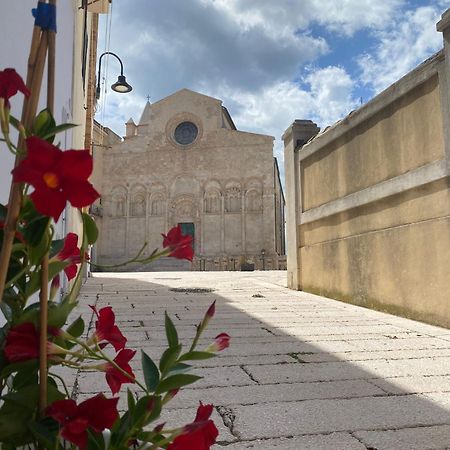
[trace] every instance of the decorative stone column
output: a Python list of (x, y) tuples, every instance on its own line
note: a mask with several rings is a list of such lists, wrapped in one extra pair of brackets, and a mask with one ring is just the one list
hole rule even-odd
[(295, 120), (291, 126), (286, 130), (282, 137), (284, 144), (285, 179), (286, 199), (286, 236), (287, 274), (288, 278), (287, 282), (289, 288), (300, 290), (302, 289), (300, 266), (300, 249), (301, 245), (299, 231), (299, 213), (302, 209), (301, 198), (301, 188), (300, 169), (298, 155), (298, 151), (309, 139), (317, 134), (320, 129), (316, 124), (309, 120)]

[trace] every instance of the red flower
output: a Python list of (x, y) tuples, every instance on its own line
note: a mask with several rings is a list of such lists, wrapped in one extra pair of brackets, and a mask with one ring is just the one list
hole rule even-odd
[(7, 68), (0, 72), (0, 98), (5, 98), (5, 105), (8, 109), (10, 107), (9, 98), (15, 95), (19, 91), (23, 93), (27, 97), (31, 94), (29, 90), (25, 85), (21, 77), (17, 73), (13, 68)]
[(41, 214), (53, 217), (57, 221), (68, 200), (77, 209), (91, 204), (100, 196), (88, 180), (93, 168), (93, 162), (88, 150), (70, 150), (64, 151), (37, 137), (31, 136), (26, 141), (28, 151), (26, 157), (12, 172), (14, 182), (23, 182), (31, 184), (35, 189), (30, 196), (36, 208)]
[[(9, 362), (14, 363), (34, 359), (39, 357), (39, 334), (34, 324), (30, 322), (27, 322), (11, 328), (7, 336), (4, 351), (5, 355)], [(47, 353), (50, 355), (61, 353), (65, 350), (50, 342), (47, 342)], [(60, 330), (52, 330), (52, 334), (55, 335)]]
[(213, 421), (210, 419), (213, 409), (213, 405), (204, 405), (200, 402), (194, 422), (185, 426), (181, 435), (177, 436), (173, 442), (167, 448), (167, 450), (209, 450), (211, 446), (215, 443), (218, 435), (218, 431)]
[(115, 350), (118, 351), (124, 349), (127, 339), (123, 335), (115, 323), (115, 316), (110, 306), (103, 308), (98, 312), (95, 306), (89, 305), (96, 315), (98, 319), (95, 324), (96, 327), (95, 338), (97, 342), (106, 341), (113, 345)]
[[(80, 249), (77, 246), (78, 238), (77, 234), (73, 233), (68, 233), (65, 239), (63, 249), (54, 257), (60, 261), (68, 261), (72, 263), (63, 269), (69, 281), (75, 277), (77, 273), (77, 264), (81, 263)], [(86, 260), (90, 259), (87, 253), (85, 253), (84, 258)]]
[(127, 363), (133, 358), (136, 353), (136, 351), (129, 349), (122, 349), (113, 360), (118, 366), (130, 376), (127, 376), (119, 370), (111, 363), (107, 363), (100, 366), (98, 368), (106, 372), (106, 380), (110, 388), (112, 393), (115, 394), (120, 390), (122, 384), (129, 383), (134, 383), (135, 376), (132, 371), (131, 366)]
[(192, 246), (193, 241), (192, 236), (188, 235), (182, 235), (181, 225), (177, 225), (177, 226), (170, 229), (167, 235), (162, 234), (163, 238), (163, 248), (169, 247), (171, 252), (168, 256), (177, 258), (178, 259), (186, 259), (192, 261), (194, 254)]
[(118, 417), (117, 405), (119, 398), (107, 399), (102, 393), (97, 395), (81, 403), (77, 406), (75, 400), (64, 400), (56, 401), (46, 408), (46, 414), (54, 419), (62, 425), (61, 432), (61, 436), (68, 441), (72, 442), (81, 449), (87, 448), (88, 436), (87, 428), (91, 428), (96, 432), (100, 432), (107, 428), (111, 428)]

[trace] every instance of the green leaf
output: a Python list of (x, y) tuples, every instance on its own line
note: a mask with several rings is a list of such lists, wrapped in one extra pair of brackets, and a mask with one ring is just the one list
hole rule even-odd
[[(57, 134), (61, 132), (63, 132), (78, 126), (77, 124), (69, 123), (66, 123), (55, 126), (42, 136), (42, 139), (47, 140), (48, 140), (53, 137)], [(50, 141), (53, 142), (53, 139)]]
[(7, 378), (10, 375), (15, 372), (23, 371), (27, 371), (32, 372), (38, 369), (38, 362), (35, 358), (34, 360), (30, 360), (17, 363), (9, 364), (8, 366), (4, 367), (0, 375), (0, 378), (3, 379)]
[(104, 450), (105, 448), (105, 441), (102, 433), (100, 433), (94, 432), (90, 427), (88, 430), (88, 444), (87, 448), (90, 450)]
[(76, 320), (72, 322), (72, 323), (66, 330), (67, 333), (76, 338), (80, 337), (83, 333), (84, 331), (85, 325), (84, 321), (80, 315)]
[(179, 342), (178, 339), (178, 335), (175, 327), (166, 310), (165, 315), (165, 329), (167, 338), (169, 345), (169, 347), (173, 347), (177, 346)]
[(9, 118), (10, 124), (17, 130), (21, 129), (20, 128), (20, 124), (21, 122), (16, 118), (12, 115), (10, 113)]
[(192, 370), (192, 366), (187, 364), (181, 363), (177, 363), (176, 365), (171, 368), (168, 372), (168, 374), (172, 375), (185, 373), (191, 370)]
[(33, 435), (43, 448), (52, 449), (60, 449), (62, 448), (60, 444), (55, 448), (55, 443), (57, 440), (59, 430), (59, 426), (57, 422), (51, 418), (47, 417), (40, 421), (30, 420), (27, 425)]
[(141, 351), (142, 361), (142, 366), (144, 375), (144, 379), (147, 389), (152, 392), (156, 389), (160, 379), (158, 368), (151, 358), (143, 351)]
[(28, 385), (37, 384), (38, 382), (38, 371), (36, 370), (24, 370), (17, 372), (13, 380), (13, 389), (15, 390), (19, 390), (24, 387)]
[(76, 303), (70, 303), (67, 298), (60, 303), (52, 302), (48, 302), (48, 326), (60, 328), (66, 323), (68, 316), (73, 309), (76, 305)]
[(43, 239), (49, 223), (50, 217), (40, 216), (32, 219), (27, 225), (23, 230), (24, 239), (27, 244), (32, 247), (37, 247), (41, 243)]
[(181, 361), (196, 360), (203, 360), (212, 358), (216, 356), (214, 353), (207, 352), (203, 351), (191, 351), (182, 355), (179, 359), (180, 363)]
[(144, 426), (148, 425), (149, 423), (159, 418), (162, 408), (162, 400), (160, 396), (154, 396), (153, 399), (153, 407), (150, 414), (146, 418), (143, 425)]
[(49, 254), (50, 259), (51, 258), (59, 253), (63, 248), (65, 239), (60, 239), (56, 240), (52, 240), (50, 250)]
[(16, 450), (17, 446), (26, 444), (33, 441), (33, 436), (28, 432), (27, 422), (30, 418), (30, 413), (21, 409), (17, 410), (11, 410), (4, 413), (0, 413), (0, 441), (2, 444), (1, 448), (9, 448), (4, 445), (5, 441), (10, 445), (10, 449)]
[(193, 383), (202, 378), (203, 377), (189, 374), (178, 374), (169, 377), (160, 382), (155, 392), (157, 394), (161, 394), (172, 390), (181, 388), (182, 387)]
[(50, 131), (56, 127), (56, 123), (50, 111), (47, 108), (39, 112), (39, 113), (34, 120), (32, 127), (32, 134), (41, 138), (47, 140), (52, 143), (54, 138), (54, 134)]
[(128, 411), (133, 412), (134, 409), (136, 404), (135, 398), (133, 392), (129, 389), (127, 389), (127, 397)]
[(86, 240), (87, 238), (87, 243), (90, 245), (94, 244), (97, 241), (98, 237), (98, 229), (96, 224), (94, 220), (86, 213), (82, 213), (82, 218), (84, 226), (85, 234)]
[(135, 425), (135, 428), (141, 428), (157, 418), (158, 418), (161, 412), (162, 405), (160, 396), (145, 396), (140, 399), (136, 404), (135, 410), (133, 414), (133, 421)]
[(161, 373), (164, 373), (169, 370), (174, 364), (177, 360), (178, 357), (181, 352), (182, 346), (181, 344), (176, 345), (178, 346), (173, 347), (169, 347), (169, 348), (165, 350), (160, 359), (159, 366)]

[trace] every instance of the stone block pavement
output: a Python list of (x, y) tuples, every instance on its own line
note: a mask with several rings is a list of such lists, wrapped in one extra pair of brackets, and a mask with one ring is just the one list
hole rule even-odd
[[(431, 450), (450, 449), (450, 330), (440, 328), (285, 288), (286, 271), (260, 272), (172, 272), (97, 274), (82, 287), (79, 310), (88, 318), (92, 315), (88, 305), (113, 306), (119, 327), (128, 338), (128, 347), (145, 350), (152, 358), (159, 359), (165, 344), (163, 321), (165, 309), (172, 316), (181, 338), (189, 346), (197, 324), (212, 301), (217, 300), (216, 314), (201, 344), (206, 346), (214, 336), (223, 331), (231, 335), (231, 346), (216, 358), (198, 363), (195, 373), (205, 376), (199, 382), (182, 390), (169, 405), (163, 416), (169, 425), (180, 425), (192, 421), (199, 400), (215, 405), (214, 419), (220, 432), (216, 449), (339, 450)], [(109, 392), (104, 378), (95, 373), (81, 372), (71, 382), (76, 397), (80, 400), (99, 390)], [(138, 377), (142, 376), (138, 354), (133, 368)], [(196, 288), (211, 289), (211, 292), (193, 292)], [(122, 399), (119, 407), (126, 407)]]

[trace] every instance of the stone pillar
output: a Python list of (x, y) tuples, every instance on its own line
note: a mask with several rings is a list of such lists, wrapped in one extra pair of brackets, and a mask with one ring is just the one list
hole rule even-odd
[(437, 31), (443, 33), (444, 55), (444, 61), (442, 69), (439, 72), (439, 82), (441, 97), (441, 106), (443, 118), (443, 127), (445, 147), (445, 153), (448, 173), (450, 170), (450, 9), (447, 9), (442, 15), (440, 20), (436, 26)]
[(302, 210), (301, 197), (301, 190), (300, 169), (298, 157), (298, 151), (309, 139), (317, 134), (320, 130), (315, 123), (309, 120), (295, 120), (291, 126), (286, 130), (282, 137), (284, 144), (285, 181), (286, 197), (286, 245), (288, 286), (290, 289), (302, 290), (300, 266), (300, 249), (299, 228), (300, 222), (299, 217)]
[(127, 185), (127, 190), (125, 210), (125, 247), (124, 252), (125, 250), (125, 255), (128, 255), (129, 243), (129, 222), (130, 202), (130, 191)]
[(245, 254), (246, 252), (246, 215), (245, 198), (245, 194), (243, 188), (241, 191), (241, 252)]
[(225, 252), (225, 197), (223, 194), (221, 197), (221, 222), (220, 226), (221, 246), (221, 253), (224, 254)]
[(202, 191), (201, 195), (200, 212), (200, 254), (204, 256), (204, 234), (205, 214), (205, 191)]

